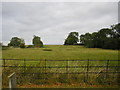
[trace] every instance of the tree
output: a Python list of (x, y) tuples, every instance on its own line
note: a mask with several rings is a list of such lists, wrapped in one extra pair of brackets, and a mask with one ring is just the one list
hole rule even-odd
[(68, 36), (65, 40), (64, 45), (76, 45), (79, 40), (78, 37), (79, 36), (78, 32), (70, 32)]
[(118, 49), (120, 49), (120, 23), (119, 23), (115, 25), (112, 25), (111, 27), (113, 34), (114, 41), (116, 41), (116, 44), (114, 44), (114, 48), (115, 47)]
[(25, 43), (24, 39), (21, 39), (20, 49), (21, 48), (25, 48)]
[(103, 28), (97, 32), (93, 32), (92, 34), (88, 33), (82, 34), (80, 37), (80, 42), (86, 46), (87, 47), (97, 48), (112, 49), (120, 49), (120, 42), (119, 44), (120, 40), (120, 23), (119, 23), (115, 25), (110, 26), (112, 27), (110, 28)]
[(80, 38), (81, 43), (83, 44), (87, 47), (93, 47), (93, 43), (92, 34), (88, 33), (84, 34), (86, 35), (81, 35)]
[(25, 43), (23, 39), (17, 37), (13, 37), (10, 41), (10, 44), (9, 42), (8, 46), (19, 47), (20, 47), (21, 44), (24, 44), (25, 46)]
[(120, 39), (120, 23), (119, 23), (115, 25), (113, 25), (111, 26), (112, 30), (115, 34), (115, 36), (118, 36), (116, 37)]
[(20, 46), (20, 48), (25, 48), (25, 44), (23, 43), (21, 43)]
[(107, 40), (111, 40), (108, 38), (110, 38), (114, 35), (112, 35), (112, 30), (108, 28), (104, 28), (102, 29), (97, 32), (93, 32), (92, 34), (88, 33), (84, 34), (86, 35), (81, 35), (80, 38), (81, 42), (87, 47), (94, 48), (105, 48), (103, 47), (107, 45), (105, 45), (107, 41)]
[(108, 28), (104, 28), (100, 30), (99, 30), (96, 36), (97, 39), (94, 39), (98, 42), (96, 46), (98, 48), (104, 48), (105, 45), (108, 40), (110, 40), (111, 37), (112, 39), (112, 30)]
[(43, 47), (43, 42), (42, 42), (40, 37), (34, 35), (33, 39), (32, 43), (33, 42), (34, 47)]

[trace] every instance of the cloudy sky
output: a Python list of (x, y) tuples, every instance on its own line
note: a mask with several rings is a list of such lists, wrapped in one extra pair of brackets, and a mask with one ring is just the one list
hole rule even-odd
[(91, 33), (100, 30), (101, 28), (105, 28), (110, 27), (110, 25), (116, 24), (118, 21), (118, 3), (116, 2), (35, 2), (5, 2), (3, 3), (2, 4), (2, 40), (3, 44), (7, 44), (11, 38), (16, 36), (24, 39), (26, 44), (32, 44), (32, 39), (34, 34), (35, 35), (40, 36), (44, 44), (63, 44), (66, 37), (67, 37), (68, 33), (74, 31), (79, 32), (80, 35), (89, 32)]

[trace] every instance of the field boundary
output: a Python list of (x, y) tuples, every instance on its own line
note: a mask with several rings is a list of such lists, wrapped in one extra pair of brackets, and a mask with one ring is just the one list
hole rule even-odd
[[(69, 78), (70, 73), (71, 74), (75, 75), (76, 74), (85, 74), (85, 81), (88, 82), (89, 82), (89, 76), (92, 74), (104, 73), (104, 78), (106, 79), (108, 78), (108, 74), (117, 74), (117, 77), (113, 77), (118, 79), (117, 80), (118, 85), (120, 85), (120, 73), (119, 69), (120, 69), (119, 63), (117, 64), (119, 65), (113, 66), (109, 66), (110, 62), (114, 62), (117, 61), (118, 63), (120, 60), (88, 60), (90, 59), (86, 60), (48, 60), (44, 59), (46, 60), (32, 59), (0, 59), (1, 60), (3, 60), (3, 63), (1, 67), (3, 67), (4, 71), (6, 68), (12, 67), (13, 68), (23, 68), (24, 71), (20, 73), (16, 73), (16, 74), (31, 75), (35, 74), (37, 75), (41, 74), (42, 75), (59, 74), (63, 74), (67, 75), (67, 77), (63, 77), (63, 79), (68, 78)], [(53, 61), (57, 61), (62, 62), (60, 61), (65, 61), (65, 66), (47, 66), (47, 62), (49, 61), (51, 62)], [(44, 72), (38, 73), (34, 73), (26, 72), (26, 68), (43, 68), (44, 70)], [(42, 61), (44, 61), (44, 66), (27, 66), (27, 62), (29, 62), (30, 61), (39, 61), (37, 62)], [(6, 65), (6, 61), (14, 61), (17, 60), (23, 61), (23, 65), (22, 66), (16, 65)], [(85, 61), (86, 63), (86, 65), (84, 66), (70, 66), (69, 63), (70, 62), (72, 61), (74, 62), (79, 61)], [(60, 68), (64, 68), (65, 70), (65, 72), (64, 73), (56, 72), (47, 72), (47, 69), (52, 69), (50, 68), (55, 68), (59, 69)], [(100, 65), (101, 66), (96, 66), (90, 65), (90, 62), (96, 62), (94, 61), (99, 61), (103, 62), (101, 61), (106, 61), (106, 64), (104, 66)], [(71, 68), (83, 68), (86, 70), (83, 72), (69, 72), (70, 67)], [(104, 70), (102, 71), (96, 71), (98, 72), (94, 71), (96, 72), (92, 71), (92, 73), (89, 69), (92, 68), (101, 68)], [(111, 68), (116, 68), (117, 71), (113, 71), (109, 72), (110, 67)], [(40, 78), (31, 78), (34, 79), (47, 79), (50, 77), (46, 78), (48, 77), (42, 77)], [(53, 79), (57, 79), (55, 78), (50, 78)], [(29, 77), (28, 78), (29, 80)]]

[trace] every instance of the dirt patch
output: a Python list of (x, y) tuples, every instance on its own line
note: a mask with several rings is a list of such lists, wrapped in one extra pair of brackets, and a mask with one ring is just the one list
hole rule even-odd
[(81, 84), (64, 84), (58, 83), (60, 84), (47, 85), (41, 85), (29, 84), (28, 86), (28, 84), (20, 86), (20, 85), (17, 86), (20, 88), (97, 88), (110, 87), (118, 87), (116, 86), (102, 85), (95, 85)]

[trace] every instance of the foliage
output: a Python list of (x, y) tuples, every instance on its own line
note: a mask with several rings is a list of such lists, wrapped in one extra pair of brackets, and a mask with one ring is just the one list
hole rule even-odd
[(104, 28), (100, 30), (97, 32), (91, 33), (93, 34), (88, 33), (84, 34), (81, 35), (80, 38), (81, 43), (85, 45), (87, 47), (93, 48), (97, 48), (112, 49), (119, 49), (120, 47), (119, 43), (120, 41), (120, 24), (115, 24), (117, 25), (112, 25), (111, 28)]
[(79, 40), (78, 37), (79, 36), (78, 32), (70, 32), (67, 38), (68, 39), (65, 39), (64, 45), (76, 45)]
[(43, 51), (52, 51), (52, 49), (43, 49)]
[(23, 43), (21, 43), (20, 46), (20, 48), (25, 48), (25, 44)]
[(10, 48), (7, 46), (2, 46), (2, 50), (8, 50)]
[(40, 38), (40, 37), (34, 35), (33, 40), (33, 45), (36, 47), (43, 47), (43, 43)]
[(28, 45), (27, 48), (33, 48), (33, 45)]
[(18, 47), (22, 47), (20, 46), (24, 47), (25, 44), (24, 39), (18, 38), (19, 37), (14, 37), (10, 40), (10, 44), (9, 42), (8, 46)]

